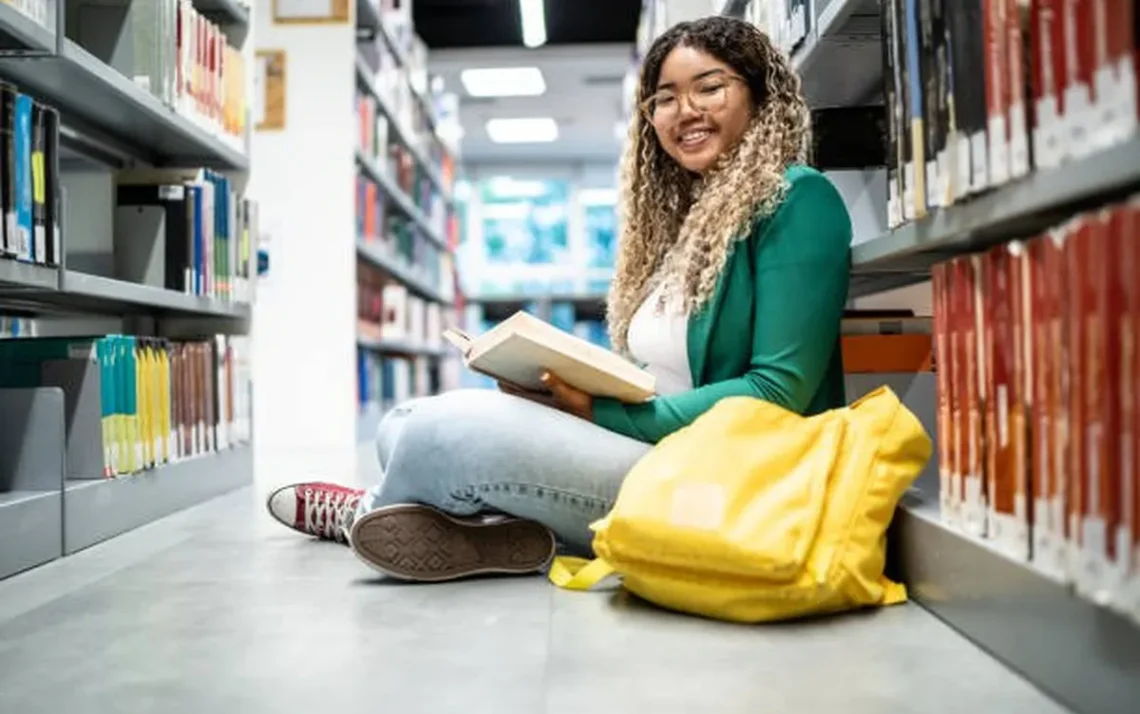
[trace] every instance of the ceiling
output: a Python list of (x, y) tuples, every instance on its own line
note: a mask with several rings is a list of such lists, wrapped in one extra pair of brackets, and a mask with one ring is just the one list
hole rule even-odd
[[(517, 0), (414, 0), (413, 15), (415, 29), (431, 50), (470, 47), (522, 47), (522, 37)], [(605, 43), (630, 43), (634, 41), (642, 0), (544, 0), (548, 46)]]
[[(622, 80), (632, 64), (633, 45), (624, 44), (558, 45), (529, 49), (521, 47), (433, 50), (428, 53), (430, 71), (442, 77), (446, 91), (455, 92), (460, 96), (459, 116), (464, 130), (461, 152), (464, 163), (522, 163), (613, 162), (619, 157), (621, 145), (614, 126), (624, 121)], [(466, 68), (537, 66), (542, 71), (547, 90), (542, 96), (478, 99), (466, 96), (459, 73)], [(527, 144), (497, 144), (490, 141), (484, 126), (490, 118), (553, 117), (559, 126), (559, 137), (555, 142)]]

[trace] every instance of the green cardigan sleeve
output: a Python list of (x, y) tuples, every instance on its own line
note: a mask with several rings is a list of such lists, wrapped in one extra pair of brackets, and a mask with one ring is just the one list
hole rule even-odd
[(645, 442), (656, 443), (671, 433), (691, 423), (722, 398), (734, 396), (758, 397), (800, 414), (806, 410), (820, 386), (833, 353), (846, 300), (849, 281), (851, 226), (847, 209), (832, 183), (820, 174), (812, 173), (798, 177), (789, 188), (783, 203), (769, 221), (763, 222), (748, 240), (759, 240), (754, 250), (755, 302), (750, 368), (744, 375), (632, 406), (610, 399), (594, 400), (594, 422), (610, 430)]

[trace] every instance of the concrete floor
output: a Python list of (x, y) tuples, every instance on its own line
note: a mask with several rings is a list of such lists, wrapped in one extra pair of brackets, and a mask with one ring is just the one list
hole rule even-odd
[(0, 583), (0, 712), (15, 714), (75, 712), (80, 714), (322, 712), (553, 714), (737, 714), (789, 712), (864, 714), (990, 712), (1052, 714), (1063, 710), (919, 608), (911, 605), (824, 620), (764, 627), (732, 626), (661, 612), (616, 593), (559, 592), (539, 577), (427, 586), (398, 585), (375, 577), (343, 547), (304, 539), (266, 521), (251, 489), (197, 507), (78, 554)]

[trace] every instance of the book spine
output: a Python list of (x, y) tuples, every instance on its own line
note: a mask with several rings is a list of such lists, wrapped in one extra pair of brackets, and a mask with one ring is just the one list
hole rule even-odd
[(15, 215), (16, 257), (21, 260), (32, 261), (36, 260), (33, 241), (33, 212), (32, 123), (32, 99), (28, 95), (18, 94), (15, 99), (14, 110), (13, 141), (13, 152), (15, 163)]
[(937, 389), (937, 405), (936, 422), (938, 435), (937, 444), (938, 450), (940, 509), (943, 521), (952, 526), (957, 526), (956, 504), (953, 498), (951, 474), (953, 470), (953, 440), (950, 401), (951, 382), (950, 375), (952, 370), (947, 322), (951, 314), (948, 302), (948, 263), (940, 263), (932, 267), (932, 294), (934, 303), (933, 328), (934, 364)]
[(1092, 262), (1090, 251), (1090, 226), (1086, 216), (1076, 218), (1066, 246), (1065, 262), (1068, 274), (1068, 317), (1069, 359), (1068, 430), (1070, 442), (1068, 479), (1066, 485), (1066, 568), (1073, 581), (1079, 580), (1083, 545), (1081, 533), (1085, 509), (1088, 456), (1088, 404), (1092, 397), (1085, 397), (1088, 387), (1089, 337), (1090, 319), (1095, 309), (1095, 291), (1090, 282), (1087, 268)]
[(1032, 404), (1032, 302), (1031, 269), (1027, 243), (1013, 240), (1008, 246), (1010, 266), (1011, 327), (1013, 332), (1012, 349), (1012, 373), (1010, 397), (1010, 471), (1012, 476), (1013, 514), (1009, 547), (1011, 555), (1023, 561), (1029, 560), (1031, 553), (1031, 469), (1030, 424)]
[(967, 505), (967, 530), (975, 535), (984, 536), (987, 531), (987, 498), (984, 474), (985, 444), (985, 416), (988, 403), (985, 339), (987, 327), (983, 296), (985, 271), (982, 255), (972, 255), (965, 258), (965, 304), (964, 315), (965, 325), (964, 344), (966, 357), (964, 410), (968, 418), (967, 445), (967, 459), (963, 477), (964, 498)]
[(950, 468), (952, 512), (962, 527), (966, 527), (968, 513), (964, 490), (965, 477), (968, 452), (969, 418), (965, 408), (967, 359), (965, 339), (967, 322), (966, 317), (965, 282), (966, 258), (956, 258), (947, 263), (948, 288), (947, 297), (949, 305), (947, 325), (950, 349), (949, 404), (953, 425), (950, 430), (952, 441), (952, 452)]
[(932, 8), (935, 14), (934, 29), (936, 52), (935, 62), (938, 88), (938, 124), (939, 128), (937, 161), (939, 179), (937, 205), (947, 206), (953, 204), (958, 194), (957, 183), (958, 174), (957, 159), (958, 130), (954, 112), (954, 79), (952, 63), (952, 51), (947, 14), (947, 3), (951, 0), (933, 0)]
[(1031, 168), (1030, 139), (1030, 121), (1032, 104), (1029, 98), (1029, 74), (1028, 63), (1030, 19), (1029, 0), (1006, 0), (1007, 40), (1006, 45), (1009, 94), (1009, 167), (1011, 177), (1020, 177), (1028, 174)]
[(1108, 133), (1111, 142), (1125, 141), (1140, 129), (1137, 104), (1136, 35), (1140, 33), (1140, 28), (1137, 24), (1135, 0), (1107, 0), (1107, 29), (1108, 33), (1109, 83), (1105, 96), (1113, 105)]
[(1071, 313), (1072, 301), (1068, 299), (1071, 287), (1069, 258), (1077, 224), (1072, 221), (1049, 232), (1046, 255), (1049, 299), (1050, 359), (1052, 364), (1049, 408), (1051, 419), (1052, 466), (1048, 497), (1050, 504), (1050, 522), (1053, 528), (1052, 539), (1054, 546), (1052, 563), (1055, 573), (1067, 578), (1069, 526), (1068, 512), (1070, 475), (1072, 466), (1071, 401), (1074, 354), (1072, 347)]
[(1122, 334), (1127, 338), (1121, 342), (1126, 348), (1123, 357), (1127, 382), (1122, 383), (1123, 392), (1133, 398), (1124, 400), (1126, 421), (1123, 432), (1125, 447), (1123, 460), (1125, 467), (1122, 471), (1124, 483), (1124, 522), (1126, 533), (1123, 537), (1128, 546), (1122, 549), (1122, 558), (1127, 564), (1127, 574), (1117, 599), (1119, 608), (1140, 623), (1140, 400), (1136, 396), (1140, 388), (1140, 287), (1134, 278), (1140, 268), (1140, 248), (1136, 245), (1140, 237), (1140, 197), (1135, 197), (1126, 207), (1121, 274), (1125, 276), (1126, 314), (1123, 319)]
[(1033, 149), (1035, 165), (1042, 168), (1057, 166), (1064, 158), (1065, 147), (1063, 117), (1063, 80), (1065, 76), (1065, 55), (1063, 51), (1063, 25), (1064, 13), (1057, 10), (1064, 0), (1033, 0), (1033, 17), (1032, 52), (1034, 111)]
[(896, 3), (889, 1), (883, 3), (881, 14), (881, 46), (882, 50), (884, 105), (887, 126), (886, 149), (886, 164), (888, 195), (888, 224), (891, 229), (903, 224), (901, 169), (900, 132), (903, 116), (897, 77), (898, 66), (895, 60), (897, 53), (897, 19), (895, 15)]
[(1094, 123), (1091, 87), (1093, 67), (1092, 36), (1092, 0), (1062, 0), (1065, 13), (1063, 23), (1066, 73), (1064, 103), (1068, 145), (1067, 155), (1082, 156), (1089, 152), (1091, 145), (1091, 131)]
[(1116, 115), (1120, 105), (1117, 90), (1111, 48), (1112, 41), (1109, 27), (1110, 19), (1108, 15), (1111, 0), (1090, 0), (1091, 7), (1090, 28), (1091, 61), (1092, 63), (1091, 90), (1093, 102), (1092, 111), (1092, 126), (1090, 138), (1090, 149), (1102, 149), (1112, 144), (1115, 139), (1114, 133), (1118, 121)]
[(1029, 359), (1031, 366), (1032, 400), (1031, 414), (1032, 476), (1030, 488), (1032, 499), (1032, 556), (1034, 563), (1049, 570), (1054, 550), (1053, 527), (1050, 516), (1050, 504), (1053, 462), (1052, 445), (1052, 389), (1054, 362), (1049, 338), (1052, 320), (1047, 252), (1050, 246), (1049, 237), (1041, 236), (1029, 242), (1029, 268), (1031, 288), (1032, 335)]
[(925, 151), (925, 161), (923, 178), (926, 190), (925, 204), (927, 208), (935, 208), (941, 204), (941, 184), (938, 159), (940, 151), (941, 117), (938, 104), (941, 92), (940, 81), (938, 76), (935, 5), (937, 0), (918, 0), (918, 11), (919, 69), (922, 98), (923, 144)]
[(986, 71), (987, 139), (989, 150), (989, 183), (995, 186), (1006, 183), (1009, 179), (1009, 94), (1006, 44), (1007, 40), (1006, 14), (1007, 0), (984, 0), (985, 54)]
[(1008, 550), (1013, 534), (1013, 476), (1010, 469), (1011, 459), (1011, 428), (1010, 421), (1012, 378), (1012, 344), (1014, 339), (1011, 320), (1011, 295), (1009, 254), (1005, 246), (997, 246), (986, 253), (983, 259), (985, 277), (984, 306), (986, 318), (985, 330), (986, 356), (985, 366), (986, 394), (985, 408), (986, 412), (985, 466), (988, 514), (986, 535), (1004, 550)]
[(910, 135), (910, 150), (904, 176), (904, 204), (905, 216), (909, 221), (926, 216), (927, 202), (925, 173), (926, 161), (922, 75), (920, 60), (921, 54), (919, 5), (918, 0), (904, 0), (905, 68), (907, 95), (907, 124)]

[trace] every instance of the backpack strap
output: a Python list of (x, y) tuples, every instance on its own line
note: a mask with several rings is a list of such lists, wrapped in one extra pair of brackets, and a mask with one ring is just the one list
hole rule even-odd
[(590, 589), (615, 572), (613, 566), (607, 561), (601, 558), (590, 560), (574, 557), (564, 556), (555, 558), (548, 574), (549, 580), (557, 586), (569, 590), (584, 591)]

